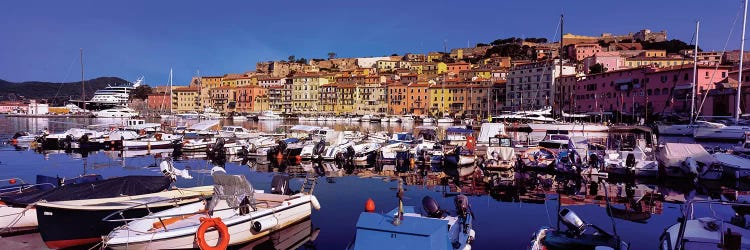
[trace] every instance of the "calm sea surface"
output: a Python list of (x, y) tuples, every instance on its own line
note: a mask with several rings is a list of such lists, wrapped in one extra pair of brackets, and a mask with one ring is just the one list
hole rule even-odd
[[(531, 234), (543, 226), (556, 226), (556, 215), (558, 203), (570, 208), (580, 215), (586, 222), (597, 225), (611, 232), (613, 228), (604, 203), (585, 195), (591, 192), (601, 194), (607, 189), (612, 200), (627, 200), (616, 204), (626, 204), (629, 197), (640, 197), (648, 193), (662, 194), (665, 201), (657, 200), (639, 201), (649, 203), (643, 208), (653, 214), (646, 222), (633, 222), (620, 219), (614, 219), (617, 232), (623, 239), (631, 243), (631, 249), (657, 249), (659, 236), (665, 228), (675, 223), (680, 213), (680, 202), (686, 198), (719, 194), (723, 188), (749, 189), (745, 183), (693, 183), (685, 180), (649, 181), (610, 181), (606, 184), (594, 184), (590, 181), (536, 173), (519, 174), (516, 183), (510, 187), (492, 188), (480, 181), (464, 182), (457, 186), (454, 180), (432, 173), (425, 175), (411, 173), (400, 176), (407, 182), (405, 205), (421, 206), (422, 197), (429, 195), (438, 200), (442, 207), (453, 211), (453, 197), (460, 187), (462, 192), (468, 194), (475, 217), (474, 226), (476, 234), (474, 249), (524, 249), (528, 247)], [(320, 177), (314, 192), (323, 208), (312, 213), (311, 221), (301, 225), (311, 228), (289, 237), (300, 237), (300, 249), (343, 249), (353, 240), (356, 221), (368, 197), (373, 199), (379, 212), (389, 211), (397, 206), (395, 173), (386, 165), (382, 171), (357, 169), (346, 170), (329, 163), (319, 165), (311, 163), (276, 165), (234, 162), (231, 158), (225, 165), (229, 173), (246, 175), (256, 189), (269, 190), (272, 176), (279, 172), (307, 172)], [(86, 173), (100, 174), (106, 177), (130, 175), (159, 175), (158, 164), (163, 158), (174, 158), (176, 167), (189, 169), (193, 179), (179, 179), (175, 185), (182, 187), (210, 185), (212, 181), (209, 171), (214, 164), (204, 156), (185, 154), (175, 157), (168, 153), (136, 156), (135, 152), (126, 153), (101, 151), (85, 154), (56, 151), (38, 152), (29, 149), (17, 148), (4, 143), (17, 131), (36, 131), (46, 128), (58, 132), (82, 124), (118, 123), (114, 120), (47, 118), (18, 118), (0, 117), (0, 179), (19, 177), (29, 182), (34, 180), (36, 174), (71, 177)], [(413, 126), (371, 124), (367, 123), (348, 125), (333, 122), (325, 123), (305, 122), (312, 125), (324, 125), (340, 130), (378, 131), (383, 130), (395, 132), (415, 130)], [(292, 125), (284, 122), (241, 122), (223, 121), (224, 125), (239, 125), (268, 132), (281, 132)], [(276, 244), (277, 247), (288, 247), (279, 241), (269, 241), (254, 249)], [(691, 138), (661, 138), (662, 141), (691, 141)], [(520, 133), (515, 135), (519, 139), (537, 136)], [(303, 180), (296, 178), (291, 186), (298, 188)], [(571, 195), (585, 199), (570, 199)], [(711, 144), (725, 147), (729, 144)], [(558, 192), (565, 193), (558, 199)]]

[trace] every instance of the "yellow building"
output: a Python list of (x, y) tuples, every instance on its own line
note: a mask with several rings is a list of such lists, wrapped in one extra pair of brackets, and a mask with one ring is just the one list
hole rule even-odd
[(390, 60), (379, 60), (378, 62), (377, 60), (376, 66), (379, 72), (383, 72), (392, 71), (398, 68), (398, 61)]
[(443, 54), (438, 52), (429, 52), (427, 56), (427, 61), (430, 62), (438, 61), (442, 60), (443, 56)]
[[(437, 84), (432, 84), (428, 87), (429, 93), (429, 113), (435, 116), (442, 116), (444, 112), (449, 112), (451, 106), (453, 102), (453, 96), (451, 88), (447, 88), (441, 83), (435, 83)], [(451, 83), (447, 83), (445, 85), (447, 86)]]
[(301, 73), (292, 77), (292, 112), (297, 113), (304, 113), (311, 114), (319, 111), (318, 107), (320, 86), (328, 83), (327, 78), (323, 77), (318, 74), (311, 74)]
[(340, 115), (351, 114), (356, 114), (355, 109), (354, 101), (356, 86), (355, 84), (349, 84), (337, 83), (335, 88), (336, 94), (338, 101), (338, 107), (335, 112)]
[(335, 114), (339, 115), (338, 108), (338, 101), (336, 89), (336, 83), (328, 83), (320, 86), (320, 92), (319, 90), (320, 100), (318, 106), (320, 112), (331, 114)]
[[(234, 80), (235, 85), (236, 87), (253, 86), (258, 86), (258, 78), (255, 74), (250, 76), (244, 75), (245, 76), (241, 76)], [(231, 84), (229, 84), (225, 86), (231, 86)]]
[(196, 88), (200, 91), (199, 98), (199, 110), (205, 107), (210, 107), (210, 98), (209, 91), (210, 89), (222, 86), (222, 76), (205, 76), (200, 78), (194, 77), (189, 86), (192, 88)]
[(418, 74), (419, 75), (423, 74), (423, 69), (424, 64), (420, 63), (414, 63), (410, 65), (409, 70)]
[(172, 106), (174, 111), (178, 113), (183, 113), (191, 111), (201, 111), (200, 93), (200, 89), (197, 87), (183, 87), (173, 89), (172, 102)]
[(647, 50), (641, 54), (646, 57), (657, 57), (662, 58), (667, 56), (667, 54), (665, 50)]
[(446, 63), (442, 62), (438, 62), (437, 65), (437, 74), (442, 74), (446, 72), (447, 72), (448, 68)]
[(213, 88), (209, 91), (210, 99), (209, 101), (210, 107), (221, 113), (227, 113), (235, 110), (237, 98), (236, 95), (235, 87), (229, 86), (220, 86), (222, 87)]

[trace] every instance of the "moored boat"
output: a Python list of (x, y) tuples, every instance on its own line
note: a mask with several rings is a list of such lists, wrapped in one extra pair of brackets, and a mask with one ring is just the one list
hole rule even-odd
[(39, 224), (41, 238), (49, 248), (56, 249), (92, 244), (100, 242), (103, 235), (107, 235), (111, 230), (121, 225), (123, 223), (101, 221), (105, 216), (117, 211), (127, 209), (122, 215), (128, 217), (140, 217), (174, 207), (197, 202), (213, 194), (213, 186), (201, 186), (192, 188), (178, 189), (155, 193), (131, 196), (122, 196), (110, 198), (48, 202), (37, 202), (36, 211)]
[[(133, 220), (121, 227), (115, 229), (104, 238), (104, 244), (111, 249), (174, 249), (215, 247), (224, 248), (256, 240), (272, 232), (295, 224), (309, 217), (313, 208), (319, 209), (320, 205), (312, 194), (302, 193), (292, 195), (257, 193), (243, 175), (228, 175), (219, 169), (213, 173), (215, 191), (212, 199), (206, 204), (199, 202), (166, 210)], [(206, 230), (210, 227), (214, 227), (219, 230)], [(111, 219), (117, 219), (114, 213)]]

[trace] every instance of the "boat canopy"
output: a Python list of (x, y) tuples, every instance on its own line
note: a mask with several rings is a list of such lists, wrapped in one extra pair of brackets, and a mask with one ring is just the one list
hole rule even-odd
[(103, 180), (85, 183), (76, 183), (63, 186), (50, 190), (44, 190), (37, 192), (14, 195), (2, 196), (0, 199), (7, 204), (23, 206), (35, 203), (40, 200), (55, 201), (108, 198), (126, 195), (139, 195), (159, 192), (167, 189), (171, 184), (171, 179), (163, 176), (125, 176)]
[(489, 143), (490, 138), (495, 136), (498, 134), (504, 134), (505, 132), (504, 124), (502, 123), (483, 123), (481, 126), (480, 132), (477, 141), (477, 143)]
[(311, 132), (319, 129), (322, 128), (318, 126), (302, 125), (296, 125), (292, 127), (291, 126), (290, 130), (300, 131)]
[(709, 165), (717, 161), (716, 159), (708, 153), (702, 145), (698, 144), (676, 143), (666, 143), (663, 149), (660, 150), (658, 156), (659, 158), (665, 166), (679, 166), (686, 158), (691, 157), (697, 161), (705, 164)]

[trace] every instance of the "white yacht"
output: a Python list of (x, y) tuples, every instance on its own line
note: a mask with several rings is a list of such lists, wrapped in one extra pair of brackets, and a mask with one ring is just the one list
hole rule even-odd
[(107, 109), (99, 111), (93, 113), (95, 117), (104, 118), (130, 118), (138, 116), (139, 114), (138, 112), (130, 108), (124, 107), (117, 107), (115, 108)]
[(282, 119), (284, 118), (270, 110), (266, 110), (268, 111), (264, 111), (258, 116), (258, 120), (284, 120)]
[(707, 123), (703, 126), (695, 127), (693, 132), (693, 136), (695, 139), (716, 140), (742, 140), (744, 137), (746, 132), (750, 132), (750, 126), (746, 126), (738, 125), (728, 126), (723, 124), (717, 123)]
[(87, 108), (107, 108), (117, 106), (122, 106), (127, 105), (128, 100), (130, 96), (130, 92), (141, 85), (144, 77), (140, 77), (131, 85), (108, 86), (103, 89), (97, 90), (92, 98), (88, 101), (86, 101)]

